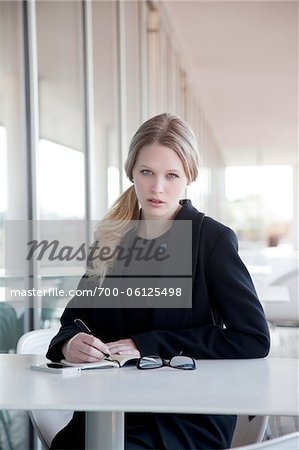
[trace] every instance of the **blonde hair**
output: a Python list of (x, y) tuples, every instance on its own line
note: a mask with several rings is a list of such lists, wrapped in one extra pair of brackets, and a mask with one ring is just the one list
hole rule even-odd
[[(199, 156), (196, 138), (190, 126), (181, 118), (175, 115), (168, 113), (162, 113), (151, 118), (142, 124), (136, 132), (131, 141), (127, 159), (124, 166), (126, 174), (131, 181), (133, 181), (132, 173), (135, 165), (138, 153), (143, 146), (156, 143), (170, 148), (176, 152), (180, 159), (183, 165), (185, 173), (189, 183), (197, 179), (198, 173)], [(101, 243), (110, 248), (112, 253), (123, 237), (129, 230), (136, 227), (140, 218), (140, 212), (139, 203), (133, 185), (124, 192), (114, 203), (111, 208), (99, 224), (95, 232), (96, 242), (102, 246)], [(105, 277), (113, 267), (114, 260), (105, 261), (101, 261), (100, 258), (95, 258), (91, 273), (100, 277), (102, 283)]]

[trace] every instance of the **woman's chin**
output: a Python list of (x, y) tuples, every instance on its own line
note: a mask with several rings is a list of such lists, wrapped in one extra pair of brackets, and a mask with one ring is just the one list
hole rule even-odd
[(147, 204), (147, 207), (143, 208), (142, 208), (144, 213), (146, 217), (147, 218), (156, 217), (160, 217), (164, 216), (166, 212), (164, 208), (155, 208), (149, 207)]

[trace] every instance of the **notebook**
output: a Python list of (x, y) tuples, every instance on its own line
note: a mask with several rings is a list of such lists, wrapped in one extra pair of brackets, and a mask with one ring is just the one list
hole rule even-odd
[(139, 358), (135, 356), (124, 354), (120, 355), (114, 355), (110, 358), (105, 358), (101, 361), (89, 363), (73, 363), (63, 359), (61, 361), (62, 364), (67, 367), (75, 367), (83, 369), (81, 370), (88, 369), (94, 369), (115, 368), (119, 368), (127, 364), (136, 362)]

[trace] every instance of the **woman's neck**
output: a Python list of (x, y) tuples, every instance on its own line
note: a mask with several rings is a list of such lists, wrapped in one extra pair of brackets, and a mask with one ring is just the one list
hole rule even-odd
[(172, 222), (174, 218), (182, 207), (180, 204), (175, 212), (170, 218), (166, 219), (162, 218), (156, 219), (145, 218), (143, 212), (141, 215), (141, 219), (139, 222), (137, 231), (139, 236), (145, 239), (151, 239), (156, 238), (160, 236), (169, 230), (172, 226)]
[(153, 239), (158, 237), (165, 233), (171, 228), (172, 224), (172, 220), (168, 220), (162, 219), (164, 220), (143, 220), (139, 221), (137, 232), (138, 236), (139, 236), (145, 239)]

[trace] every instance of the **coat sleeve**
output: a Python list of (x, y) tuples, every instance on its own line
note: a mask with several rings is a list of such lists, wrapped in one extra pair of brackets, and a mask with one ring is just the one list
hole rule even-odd
[[(181, 351), (196, 358), (255, 358), (264, 357), (268, 354), (270, 346), (270, 340), (268, 327), (263, 310), (258, 298), (248, 271), (238, 255), (238, 245), (235, 233), (228, 227), (219, 235), (205, 261), (206, 267), (205, 274), (209, 300), (211, 307), (224, 325), (213, 324), (202, 326), (196, 326), (175, 331), (163, 330), (156, 330), (131, 336), (142, 355), (157, 354), (165, 357), (177, 354)], [(200, 301), (200, 293), (193, 293), (193, 304)]]
[[(64, 357), (61, 350), (65, 341), (70, 339), (81, 331), (74, 324), (74, 318), (80, 318), (88, 323), (89, 318), (88, 317), (90, 306), (89, 302), (91, 297), (87, 295), (82, 297), (75, 295), (68, 304), (61, 317), (61, 326), (56, 336), (51, 341), (46, 356), (49, 359), (53, 361), (59, 361)], [(96, 285), (86, 274), (81, 279), (76, 290), (88, 290), (92, 291)]]

